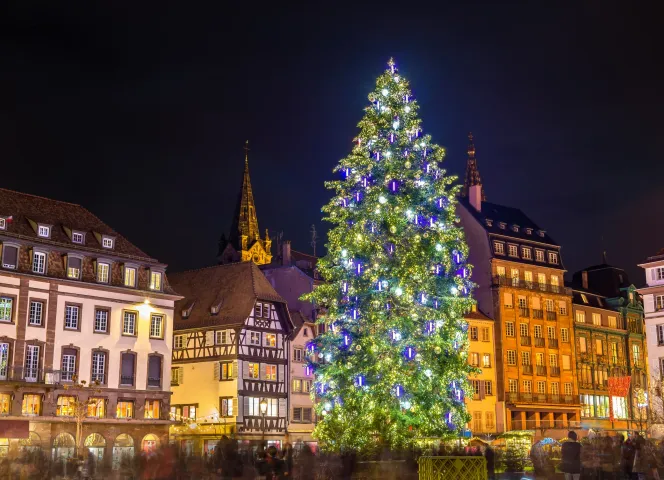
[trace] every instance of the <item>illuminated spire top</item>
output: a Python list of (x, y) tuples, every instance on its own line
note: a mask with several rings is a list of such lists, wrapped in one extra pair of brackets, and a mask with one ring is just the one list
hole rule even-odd
[(470, 186), (478, 185), (482, 187), (481, 194), (481, 201), (486, 201), (486, 198), (478, 168), (477, 167), (477, 162), (475, 156), (475, 147), (473, 141), (474, 138), (472, 132), (469, 132), (468, 137), (469, 137), (467, 167), (465, 177), (464, 185), (461, 191), (461, 196), (467, 198), (469, 193)]
[(245, 153), (245, 161), (243, 177), (240, 191), (237, 202), (236, 209), (231, 228), (229, 241), (239, 249), (242, 249), (241, 237), (246, 237), (246, 241), (250, 245), (256, 241), (260, 240), (260, 234), (257, 219), (253, 194), (249, 172), (248, 161), (249, 143), (247, 139), (244, 147)]

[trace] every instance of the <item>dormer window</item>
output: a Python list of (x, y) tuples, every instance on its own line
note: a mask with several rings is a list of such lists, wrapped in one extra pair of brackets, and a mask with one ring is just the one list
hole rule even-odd
[(509, 256), (514, 257), (518, 257), (518, 249), (517, 245), (513, 245), (511, 244), (509, 245), (508, 246), (508, 252)]
[(136, 287), (136, 283), (137, 269), (136, 267), (130, 266), (125, 265), (124, 270), (124, 286), (132, 288)]
[(522, 247), (522, 255), (523, 259), (530, 260), (532, 260), (532, 251), (530, 247)]
[(151, 271), (150, 274), (150, 281), (149, 286), (150, 290), (162, 291), (162, 272), (155, 271)]
[(580, 296), (581, 296), (582, 301), (586, 304), (588, 304), (589, 303), (586, 295), (582, 293)]
[(494, 241), (494, 252), (495, 254), (504, 255), (505, 252), (504, 247), (505, 246), (503, 242)]
[(526, 228), (524, 229), (526, 234), (531, 235), (532, 233), (532, 228)]
[(102, 246), (103, 248), (112, 249), (114, 248), (114, 240), (112, 237), (108, 237), (104, 236), (103, 238), (102, 236)]
[(72, 279), (79, 280), (81, 277), (82, 263), (82, 259), (79, 257), (75, 257), (68, 255), (67, 258), (67, 278)]
[(32, 272), (39, 274), (46, 274), (46, 253), (42, 252), (34, 251), (33, 253)]
[(504, 222), (499, 222), (499, 228), (504, 230), (506, 227), (506, 223)]
[(109, 283), (110, 275), (110, 263), (98, 262), (97, 265), (97, 282), (102, 283)]
[(6, 228), (6, 219), (4, 217), (0, 217), (0, 230), (5, 230)]
[(558, 264), (558, 254), (555, 252), (549, 252), (548, 255), (548, 259), (550, 264)]
[(39, 225), (38, 228), (37, 233), (39, 237), (48, 238), (50, 238), (50, 233), (51, 229), (50, 226), (43, 225)]
[(219, 312), (219, 306), (217, 305), (213, 305), (215, 306), (211, 306), (210, 311), (211, 315), (217, 315)]
[(545, 235), (545, 231), (543, 230), (538, 230), (537, 233), (540, 237), (544, 237)]
[(71, 238), (73, 243), (79, 244), (83, 244), (84, 242), (84, 234), (81, 232), (72, 232), (72, 236)]
[(489, 219), (485, 219), (485, 222), (488, 227), (492, 227), (493, 221), (494, 220)]
[(542, 250), (536, 249), (535, 252), (535, 257), (536, 261), (540, 262), (544, 262), (544, 251)]
[(520, 228), (519, 226), (515, 224), (516, 225), (512, 225), (512, 230), (515, 232), (519, 232), (519, 228)]

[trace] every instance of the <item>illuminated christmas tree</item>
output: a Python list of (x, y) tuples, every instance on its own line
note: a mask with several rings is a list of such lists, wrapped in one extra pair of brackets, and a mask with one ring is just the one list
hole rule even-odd
[(456, 435), (470, 419), (464, 408), (464, 391), (468, 390), (467, 329), (463, 316), (470, 308), (470, 267), (466, 264), (467, 246), (455, 215), (455, 199), (458, 188), (441, 167), (445, 150), (431, 142), (430, 136), (422, 133), (417, 104), (406, 82), (391, 59), (386, 70), (377, 80), (350, 155), (335, 168), (342, 178), (325, 184), (335, 195), (323, 209), (333, 226), (328, 236), (327, 255), (317, 264), (324, 281), (308, 298), (325, 309), (318, 322), (325, 325), (325, 332), (309, 345), (309, 368), (314, 369), (318, 420), (315, 435), (331, 450), (351, 449), (368, 450), (375, 446), (406, 447), (417, 439)]

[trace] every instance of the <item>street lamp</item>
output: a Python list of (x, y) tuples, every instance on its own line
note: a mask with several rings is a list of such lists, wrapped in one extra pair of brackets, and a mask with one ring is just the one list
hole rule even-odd
[(265, 417), (267, 412), (268, 406), (268, 402), (266, 398), (262, 398), (259, 404), (260, 412), (262, 416), (263, 420), (262, 437), (262, 442), (264, 445), (265, 437), (266, 425), (266, 421)]

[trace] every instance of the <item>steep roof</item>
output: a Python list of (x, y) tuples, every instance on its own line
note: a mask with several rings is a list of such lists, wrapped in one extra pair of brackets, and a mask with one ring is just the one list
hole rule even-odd
[[(469, 202), (466, 198), (460, 198), (459, 201), (478, 221), (488, 233), (528, 241), (541, 243), (553, 246), (559, 246), (548, 233), (544, 231), (520, 209), (510, 207), (488, 202), (482, 202), (481, 207), (481, 212), (478, 212)], [(515, 225), (519, 227), (517, 233), (511, 228)], [(531, 229), (531, 233), (527, 233), (527, 229)], [(543, 231), (543, 236), (538, 233)], [(501, 229), (501, 223), (505, 225)]]
[[(169, 274), (170, 285), (184, 298), (175, 303), (174, 324), (175, 330), (213, 326), (226, 326), (243, 324), (253, 308), (257, 300), (271, 301), (281, 305), (287, 317), (287, 308), (285, 300), (276, 292), (254, 262), (241, 262)], [(218, 313), (212, 314), (212, 307), (219, 307)], [(183, 319), (183, 311), (187, 311), (188, 315)]]
[(473, 141), (472, 131), (468, 136), (469, 140), (467, 165), (464, 184), (460, 194), (463, 197), (468, 197), (470, 187), (478, 184), (481, 188), (481, 200), (486, 202), (486, 197), (477, 165), (477, 161), (475, 157), (475, 147)]
[[(65, 247), (69, 250), (78, 250), (102, 252), (107, 255), (114, 255), (126, 256), (151, 262), (157, 262), (107, 225), (87, 209), (79, 205), (0, 188), (0, 217), (12, 217), (12, 221), (7, 223), (5, 230), (0, 231), (1, 234), (13, 237), (28, 239), (32, 242)], [(73, 243), (64, 228), (86, 233), (84, 245)], [(38, 236), (35, 230), (37, 224), (51, 225), (51, 231), (50, 238), (43, 238)], [(101, 234), (114, 237), (114, 248), (110, 250), (101, 246)]]
[(245, 161), (242, 182), (238, 198), (230, 232), (229, 241), (238, 251), (242, 249), (240, 239), (243, 236), (248, 237), (247, 247), (260, 240), (260, 234), (257, 219), (252, 187), (249, 174), (248, 159), (248, 140), (245, 147)]
[(482, 320), (491, 321), (492, 319), (480, 311), (481, 310), (475, 309), (477, 310), (472, 310), (468, 312), (463, 315), (463, 318), (467, 320)]

